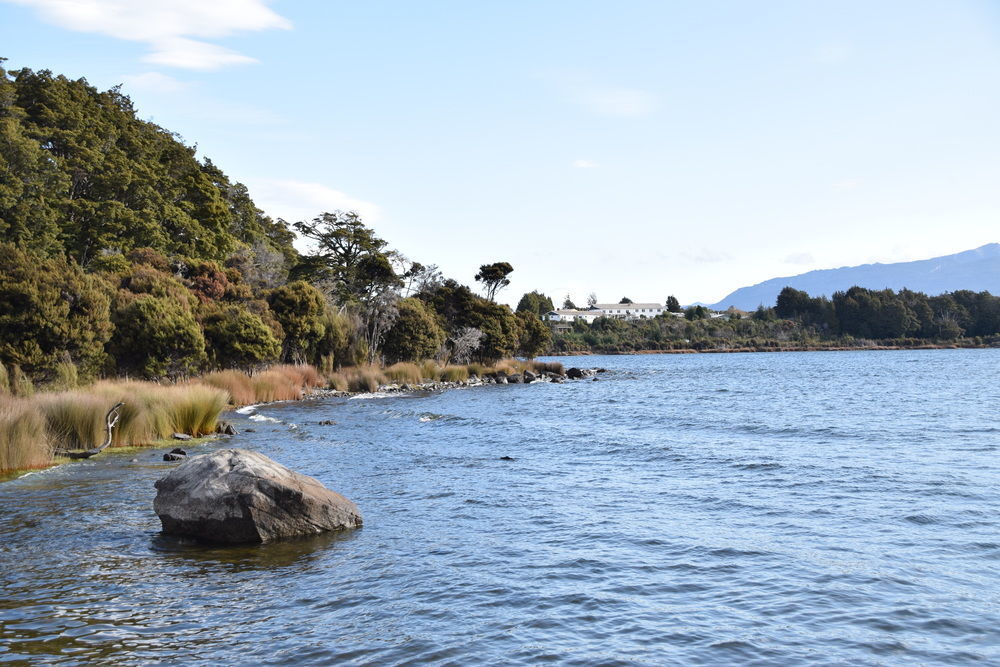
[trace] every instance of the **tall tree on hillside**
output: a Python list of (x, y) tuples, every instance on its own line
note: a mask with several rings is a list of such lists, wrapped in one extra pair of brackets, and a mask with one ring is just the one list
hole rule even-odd
[(512, 264), (506, 262), (497, 262), (492, 264), (482, 265), (479, 271), (475, 276), (475, 280), (484, 284), (484, 289), (486, 296), (490, 301), (494, 301), (496, 293), (501, 289), (509, 285), (510, 281), (506, 278), (513, 270)]
[(627, 297), (623, 297), (620, 301), (619, 304), (624, 305), (626, 305), (634, 303), (631, 299)]
[(563, 309), (577, 310), (577, 307), (571, 299), (569, 294), (567, 294), (562, 305)]
[(668, 312), (675, 313), (680, 313), (682, 310), (678, 299), (672, 295), (667, 297), (666, 304), (666, 308)]
[(331, 283), (333, 296), (342, 303), (358, 300), (363, 283), (371, 276), (361, 276), (360, 267), (366, 257), (384, 255), (387, 242), (376, 236), (374, 230), (366, 226), (356, 211), (338, 211), (324, 212), (309, 222), (300, 221), (293, 224), (294, 229), (306, 238), (314, 242), (315, 246), (299, 269), (301, 277), (316, 280), (325, 280)]
[(596, 309), (598, 298), (595, 292), (591, 292), (588, 296), (587, 301), (588, 309)]

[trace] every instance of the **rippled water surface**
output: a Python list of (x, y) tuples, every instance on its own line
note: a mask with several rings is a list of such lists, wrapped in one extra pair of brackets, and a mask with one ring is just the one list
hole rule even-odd
[(443, 662), (603, 664), (722, 663), (965, 663), (1000, 660), (1000, 473), (1000, 350), (593, 357), (570, 361), (611, 369), (597, 382), (468, 388), (438, 394), (277, 404), (233, 417), (243, 434), (198, 450), (231, 445), (257, 450), (356, 500), (366, 518), (363, 530), (316, 539), (234, 549), (203, 548), (163, 538), (151, 507), (154, 481), (174, 466), (159, 460), (164, 450), (108, 455), (0, 484), (0, 661), (256, 664)]

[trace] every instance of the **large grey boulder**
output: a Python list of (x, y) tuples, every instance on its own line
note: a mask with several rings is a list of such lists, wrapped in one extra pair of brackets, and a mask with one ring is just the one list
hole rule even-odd
[(187, 536), (218, 543), (253, 543), (362, 526), (362, 518), (355, 504), (341, 495), (326, 488), (318, 480), (295, 472), (259, 453), (238, 449), (221, 449), (186, 461), (155, 483), (157, 491), (153, 506), (161, 521), (164, 534)]

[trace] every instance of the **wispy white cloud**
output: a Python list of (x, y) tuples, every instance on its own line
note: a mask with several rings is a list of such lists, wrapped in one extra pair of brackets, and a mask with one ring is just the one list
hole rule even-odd
[(337, 210), (356, 210), (368, 224), (376, 222), (380, 215), (380, 207), (373, 203), (349, 195), (343, 192), (319, 183), (290, 180), (263, 179), (248, 182), (247, 186), (254, 194), (254, 198), (256, 205), (270, 215), (290, 221), (310, 220), (323, 212)]
[(583, 159), (576, 159), (571, 165), (576, 168), (587, 169), (591, 169), (596, 168), (600, 165), (596, 162), (591, 160)]
[(178, 80), (173, 77), (156, 72), (151, 71), (140, 74), (122, 76), (122, 80), (127, 89), (142, 91), (147, 91), (157, 93), (175, 93), (180, 92), (189, 88), (191, 84)]
[(203, 40), (225, 37), (238, 32), (291, 28), (291, 22), (274, 12), (261, 0), (0, 0), (36, 8), (44, 21), (70, 30), (102, 34), (120, 39), (146, 43), (152, 50), (142, 59), (148, 62), (180, 68), (207, 70), (233, 65), (256, 62), (254, 58)]

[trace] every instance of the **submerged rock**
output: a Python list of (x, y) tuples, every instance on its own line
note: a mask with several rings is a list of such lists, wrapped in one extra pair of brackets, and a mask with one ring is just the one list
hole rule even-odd
[(297, 473), (258, 453), (237, 449), (225, 449), (191, 458), (156, 482), (157, 494), (153, 506), (160, 519), (164, 534), (187, 536), (218, 543), (253, 543), (362, 526), (362, 518), (355, 504), (341, 495), (326, 488), (316, 479)]
[(238, 430), (229, 422), (221, 421), (216, 424), (216, 433), (226, 435), (238, 435)]

